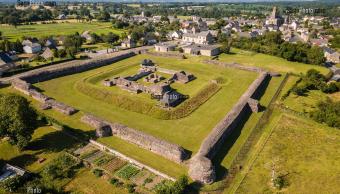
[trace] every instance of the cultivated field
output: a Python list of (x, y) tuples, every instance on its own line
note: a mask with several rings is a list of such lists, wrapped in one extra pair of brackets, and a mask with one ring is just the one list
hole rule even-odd
[(11, 40), (15, 40), (20, 39), (24, 36), (38, 37), (49, 36), (68, 35), (77, 32), (81, 33), (85, 31), (89, 31), (94, 32), (98, 34), (107, 34), (108, 32), (112, 32), (120, 35), (124, 31), (115, 29), (111, 27), (111, 23), (100, 22), (84, 23), (78, 22), (80, 23), (66, 23), (44, 24), (22, 25), (16, 27), (10, 26), (1, 26), (1, 30), (4, 36)]
[(337, 164), (340, 158), (339, 131), (335, 129), (323, 126), (312, 121), (285, 114), (280, 114), (277, 121), (272, 127), (272, 133), (264, 148), (260, 153), (253, 166), (237, 191), (237, 193), (274, 193), (278, 191), (271, 186), (271, 182), (272, 168), (277, 175), (283, 175), (287, 182), (288, 186), (282, 190), (285, 193), (323, 193), (327, 190), (327, 193), (339, 193), (340, 191), (338, 187), (340, 168)]

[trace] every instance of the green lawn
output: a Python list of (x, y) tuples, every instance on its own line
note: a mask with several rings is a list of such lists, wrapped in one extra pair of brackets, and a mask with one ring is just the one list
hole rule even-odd
[(67, 23), (45, 24), (22, 25), (16, 27), (10, 26), (1, 26), (1, 30), (4, 36), (11, 40), (15, 40), (20, 39), (24, 36), (39, 37), (47, 36), (68, 35), (77, 32), (81, 33), (88, 30), (95, 33), (100, 34), (102, 33), (107, 34), (108, 32), (112, 32), (120, 35), (124, 31), (120, 30), (111, 28), (111, 24), (107, 22), (100, 22), (84, 23), (78, 22), (80, 23)]
[[(197, 151), (202, 141), (210, 131), (224, 116), (238, 100), (239, 98), (257, 76), (258, 74), (244, 71), (226, 68), (219, 68), (214, 66), (202, 64), (199, 58), (192, 58), (185, 60), (170, 59), (143, 55), (138, 56), (121, 61), (109, 66), (104, 67), (82, 73), (64, 77), (36, 84), (36, 86), (45, 91), (46, 94), (56, 99), (80, 109), (84, 112), (89, 112), (113, 122), (118, 122), (148, 133), (174, 143), (181, 145), (186, 149), (195, 152)], [(183, 69), (197, 76), (197, 79), (188, 84), (187, 91), (195, 93), (200, 87), (200, 85), (207, 83), (208, 81), (217, 77), (223, 77), (226, 81), (221, 90), (191, 114), (183, 119), (173, 120), (161, 120), (142, 114), (124, 110), (102, 101), (96, 100), (80, 92), (75, 89), (75, 84), (84, 78), (89, 76), (98, 75), (105, 72), (128, 65), (138, 65), (143, 58), (151, 58), (156, 64), (160, 64), (173, 69)], [(126, 95), (137, 95), (126, 92)]]
[(234, 54), (222, 54), (219, 56), (219, 60), (222, 61), (230, 63), (234, 62), (242, 64), (251, 66), (255, 66), (267, 69), (271, 71), (282, 72), (290, 72), (298, 74), (301, 73), (306, 73), (308, 70), (313, 68), (319, 71), (324, 74), (326, 74), (330, 71), (327, 68), (319, 66), (314, 65), (310, 65), (296, 62), (291, 62), (281, 58), (269, 55), (242, 50), (234, 48), (230, 51)]
[(104, 180), (106, 179), (96, 177), (91, 171), (87, 169), (84, 169), (77, 173), (77, 174), (65, 187), (65, 191), (68, 191), (73, 193), (92, 194), (94, 193), (99, 194), (127, 194), (128, 192), (127, 190), (122, 187), (116, 187), (109, 183), (109, 180)]
[[(31, 141), (27, 147), (21, 152), (17, 147), (12, 145), (6, 140), (2, 140), (0, 143), (0, 158), (5, 160), (11, 164), (19, 166), (24, 168), (32, 172), (37, 172), (46, 164), (50, 161), (57, 157), (59, 153), (65, 149), (71, 148), (78, 144), (78, 142), (69, 136), (68, 136), (62, 132), (55, 129), (51, 127), (47, 126), (48, 127), (41, 127), (35, 130)], [(39, 163), (37, 160), (43, 158), (47, 159), (43, 163)]]
[(326, 127), (309, 120), (283, 114), (273, 127), (273, 132), (264, 148), (260, 153), (254, 164), (239, 188), (236, 193), (274, 193), (279, 192), (270, 185), (272, 167), (277, 174), (284, 175), (289, 185), (281, 191), (284, 193), (339, 193), (340, 191), (338, 184), (339, 180), (340, 166), (338, 164), (340, 153), (340, 131), (335, 129)]

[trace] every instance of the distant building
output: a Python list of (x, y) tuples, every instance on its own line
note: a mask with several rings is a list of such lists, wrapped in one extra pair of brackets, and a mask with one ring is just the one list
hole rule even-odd
[(213, 37), (209, 31), (203, 31), (205, 32), (195, 33), (188, 33), (183, 35), (182, 41), (185, 42), (189, 43), (204, 44), (211, 44), (213, 41)]
[(25, 53), (32, 54), (39, 53), (41, 50), (41, 45), (38, 43), (32, 43), (34, 44), (24, 46), (23, 49)]
[(325, 47), (323, 48), (324, 52), (324, 56), (328, 62), (336, 63), (340, 63), (340, 54), (334, 50), (328, 47)]
[(159, 43), (155, 45), (155, 50), (158, 52), (165, 52), (174, 51), (176, 47), (176, 45), (167, 43)]
[(129, 38), (125, 40), (121, 43), (121, 47), (124, 48), (132, 48), (136, 47), (136, 45), (135, 41), (134, 41), (130, 38)]
[(272, 12), (270, 16), (266, 21), (266, 25), (274, 25), (278, 27), (282, 25), (284, 23), (284, 19), (280, 16), (278, 14), (276, 6), (275, 8), (274, 6)]
[(0, 168), (0, 182), (1, 182), (9, 178), (11, 178), (17, 176), (26, 176), (27, 174), (27, 172), (25, 170), (15, 166), (13, 166), (9, 164), (5, 164), (1, 170)]
[(198, 55), (209, 56), (215, 56), (219, 54), (220, 52), (219, 46), (217, 45), (204, 45), (195, 44), (191, 45), (188, 46), (182, 48), (186, 54)]
[(42, 54), (40, 56), (44, 58), (46, 60), (53, 58), (53, 54), (52, 50), (48, 47), (46, 47), (46, 48)]
[(8, 54), (4, 52), (0, 52), (0, 77), (1, 77), (3, 73), (15, 67), (15, 64), (14, 64), (12, 59), (11, 58)]

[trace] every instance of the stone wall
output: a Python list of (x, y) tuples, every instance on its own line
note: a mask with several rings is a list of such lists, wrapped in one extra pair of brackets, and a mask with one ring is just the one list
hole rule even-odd
[(64, 76), (82, 72), (92, 69), (111, 64), (120, 60), (134, 56), (136, 54), (133, 52), (123, 54), (112, 57), (104, 57), (96, 59), (90, 59), (82, 61), (72, 61), (67, 63), (69, 64), (62, 66), (56, 66), (55, 68), (45, 69), (38, 71), (31, 72), (24, 75), (20, 78), (30, 83), (35, 83), (44, 81)]
[(177, 53), (173, 53), (165, 52), (167, 53), (153, 52), (146, 52), (147, 54), (160, 57), (174, 58), (179, 59), (183, 59), (184, 54)]
[[(218, 152), (225, 139), (232, 130), (236, 128), (239, 123), (244, 119), (245, 115), (252, 112), (249, 102), (255, 103), (252, 98), (257, 93), (261, 90), (264, 84), (269, 77), (269, 74), (266, 72), (262, 72), (258, 78), (251, 84), (245, 93), (241, 96), (239, 100), (234, 106), (227, 114), (213, 129), (210, 133), (204, 140), (200, 147), (199, 152), (192, 158), (196, 159), (190, 163), (189, 172), (191, 178), (197, 181), (204, 183), (213, 183), (215, 175), (214, 177), (215, 172), (211, 168), (207, 159), (212, 160)], [(209, 176), (207, 172), (211, 173)], [(200, 171), (196, 169), (201, 169)]]
[(186, 159), (188, 155), (182, 147), (157, 138), (153, 136), (144, 133), (138, 130), (130, 128), (124, 125), (116, 123), (111, 123), (103, 120), (92, 115), (87, 114), (81, 118), (81, 121), (95, 128), (101, 125), (106, 124), (110, 126), (112, 131), (112, 134), (131, 143), (135, 144), (143, 148), (151, 151), (173, 161), (179, 163)]
[(44, 109), (46, 109), (46, 107), (49, 107), (54, 109), (57, 110), (57, 111), (67, 115), (71, 115), (79, 111), (72, 107), (57, 101), (49, 97), (35, 89), (31, 84), (23, 80), (19, 79), (15, 79), (11, 81), (12, 85), (13, 88), (18, 90), (26, 95), (30, 96), (34, 99), (44, 104)]
[(261, 73), (259, 72), (265, 72), (266, 70), (262, 68), (249, 66), (245, 66), (237, 63), (227, 63), (214, 60), (204, 60), (203, 62), (208, 64), (217, 65), (222, 67), (235, 68), (237, 69), (249, 71)]

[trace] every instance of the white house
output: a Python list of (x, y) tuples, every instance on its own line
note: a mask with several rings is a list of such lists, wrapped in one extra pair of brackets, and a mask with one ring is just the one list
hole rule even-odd
[(32, 43), (34, 44), (24, 46), (23, 49), (25, 53), (32, 54), (37, 53), (41, 51), (41, 45), (38, 43)]

